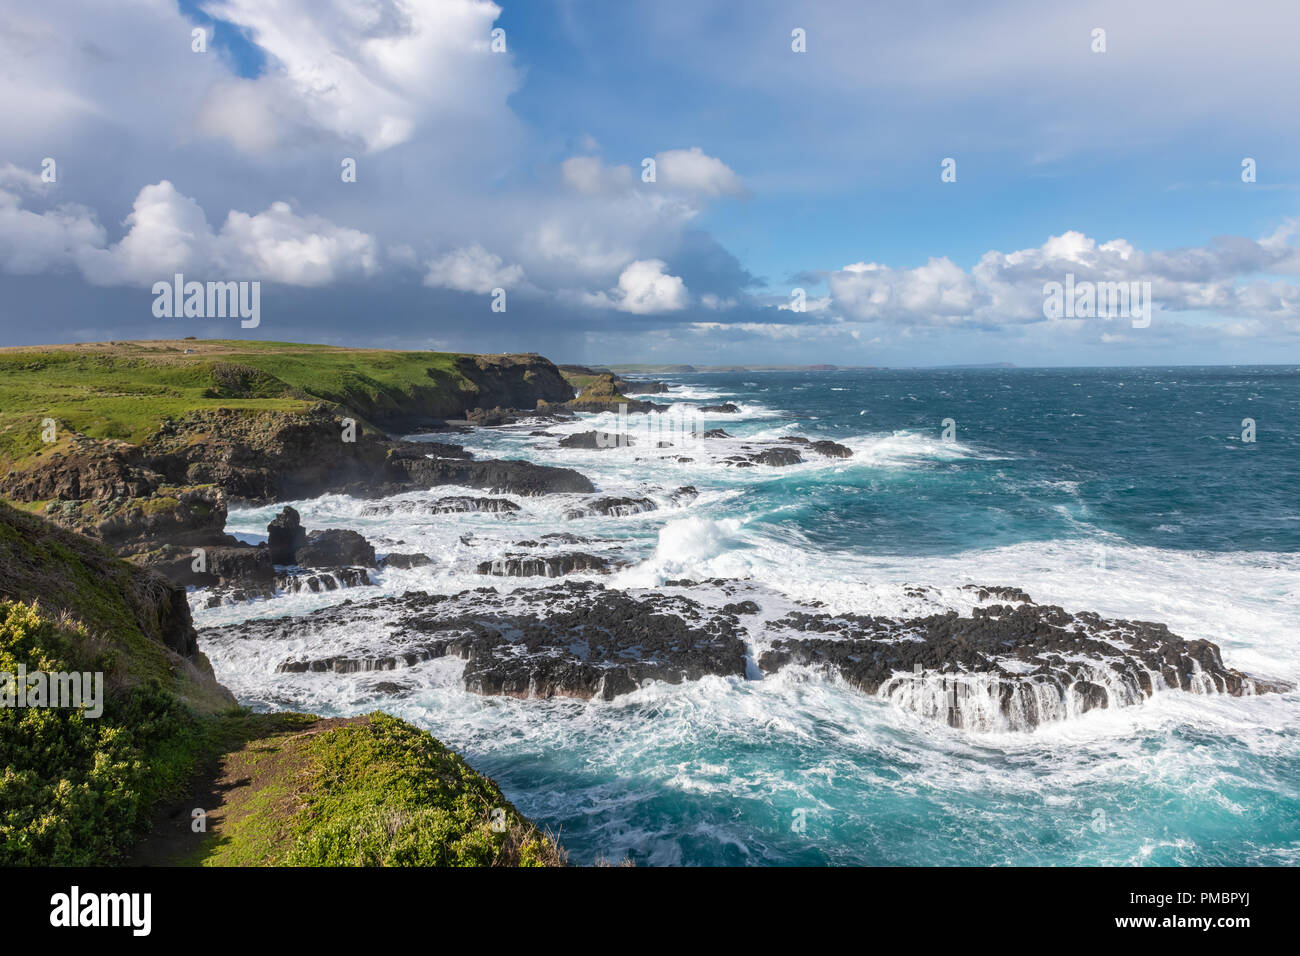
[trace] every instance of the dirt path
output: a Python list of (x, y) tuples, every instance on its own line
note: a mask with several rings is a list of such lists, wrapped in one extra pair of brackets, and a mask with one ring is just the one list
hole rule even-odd
[[(306, 765), (301, 746), (317, 734), (340, 727), (367, 721), (369, 717), (314, 719), (300, 715), (254, 714), (230, 719), (222, 726), (219, 754), (196, 780), (190, 796), (156, 812), (151, 830), (123, 861), (126, 865), (145, 866), (201, 865), (215, 856), (230, 842), (229, 834), (256, 809), (260, 820), (256, 832), (241, 834), (242, 841), (252, 849), (270, 855), (285, 846), (283, 827), (299, 807), (299, 780)], [(205, 831), (194, 831), (194, 809), (204, 810)]]

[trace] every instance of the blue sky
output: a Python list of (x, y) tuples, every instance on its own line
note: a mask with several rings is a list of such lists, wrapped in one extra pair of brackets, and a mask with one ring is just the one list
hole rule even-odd
[[(58, 0), (9, 12), (0, 59), (24, 68), (0, 75), (0, 322), (4, 344), (194, 335), (486, 351), (538, 350), (560, 361), (765, 362), (912, 365), (1007, 361), (1022, 365), (1288, 362), (1299, 360), (1300, 182), (1296, 148), (1300, 63), (1293, 55), (1300, 5), (1262, 0), (1125, 3), (783, 3), (416, 0), (145, 0), (127, 7)], [(262, 282), (263, 320), (251, 331), (221, 318), (157, 319), (149, 289), (177, 271), (194, 280)], [(1043, 315), (1044, 285), (1070, 275), (1080, 282), (1150, 283), (1153, 304), (1148, 325), (1119, 316), (1056, 320)], [(340, 161), (357, 161), (357, 183), (340, 182)], [(191, 49), (193, 28), (210, 30), (208, 50)], [(39, 178), (46, 157), (58, 160), (57, 181)], [(956, 182), (941, 182), (940, 162), (956, 160)], [(794, 287), (806, 289), (806, 311), (789, 309)], [(657, 160), (656, 182), (640, 180), (645, 157)], [(1256, 161), (1256, 182), (1241, 181), (1242, 158)], [(491, 312), (493, 289), (506, 291), (506, 312)], [(805, 30), (806, 53), (791, 50), (792, 29)], [(505, 30), (505, 53), (491, 51), (492, 30)]]

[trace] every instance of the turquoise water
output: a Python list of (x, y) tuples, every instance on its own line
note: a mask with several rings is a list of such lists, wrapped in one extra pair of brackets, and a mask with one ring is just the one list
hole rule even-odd
[[(1168, 623), (1178, 634), (1217, 641), (1229, 666), (1294, 682), (1300, 679), (1300, 444), (1300, 369), (1273, 367), (695, 374), (670, 378), (679, 391), (656, 401), (735, 402), (741, 411), (706, 421), (741, 438), (798, 434), (843, 442), (855, 456), (784, 468), (735, 469), (716, 462), (715, 446), (684, 452), (690, 463), (645, 448), (566, 452), (518, 427), (463, 436), (475, 453), (570, 464), (612, 493), (648, 493), (694, 484), (699, 499), (630, 518), (561, 522), (562, 501), (532, 501), (510, 527), (487, 515), (381, 518), (360, 515), (360, 503), (336, 496), (298, 504), (308, 527), (349, 527), (431, 553), (435, 567), (384, 576), (381, 589), (457, 590), (482, 584), (467, 569), (517, 539), (559, 529), (604, 535), (632, 565), (606, 584), (651, 589), (672, 578), (744, 578), (770, 596), (775, 614), (783, 601), (818, 599), (837, 612), (918, 613), (903, 585), (929, 585), (942, 605), (962, 608), (962, 583), (1015, 585), (1042, 602)], [(271, 649), (219, 641), (207, 647), (220, 676), (249, 704), (344, 714), (384, 707), (427, 727), (496, 780), (521, 810), (558, 833), (576, 862), (629, 857), (639, 864), (1236, 864), (1300, 862), (1300, 694), (1238, 699), (1165, 692), (1139, 707), (1091, 714), (1027, 734), (975, 734), (930, 723), (812, 673), (793, 670), (757, 681), (711, 679), (683, 686), (653, 686), (612, 702), (485, 700), (460, 689), (457, 661), (435, 661), (412, 669), (416, 691), (378, 702), (353, 675), (273, 675)], [(200, 625), (302, 611), (339, 598), (297, 598), (197, 613)], [(275, 508), (232, 513), (229, 530), (256, 535)], [(551, 432), (613, 426), (618, 419), (604, 414)], [(355, 634), (305, 636), (311, 642), (366, 639)], [(1257, 442), (1242, 441), (1244, 418), (1255, 420)], [(943, 420), (951, 418), (954, 441), (943, 441)]]

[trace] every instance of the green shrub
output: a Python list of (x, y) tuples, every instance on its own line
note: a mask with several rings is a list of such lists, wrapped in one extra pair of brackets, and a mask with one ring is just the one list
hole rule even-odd
[(154, 680), (126, 691), (111, 689), (116, 654), (101, 649), (82, 626), (54, 620), (34, 605), (0, 600), (0, 671), (15, 673), (21, 663), (30, 671), (106, 671), (104, 711), (100, 718), (88, 718), (79, 710), (48, 708), (0, 708), (0, 848), (0, 865), (101, 865), (116, 860), (145, 827), (155, 802), (184, 783), (192, 772), (204, 740), (201, 726), (183, 704)]
[(505, 800), (498, 788), (437, 739), (392, 716), (376, 712), (367, 722), (319, 734), (307, 747), (312, 768), (303, 807), (295, 817), (293, 846), (283, 863), (289, 865), (374, 866), (562, 866), (564, 854)]

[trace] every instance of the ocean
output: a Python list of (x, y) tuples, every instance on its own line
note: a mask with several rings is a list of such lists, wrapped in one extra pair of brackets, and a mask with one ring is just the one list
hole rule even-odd
[[(606, 494), (650, 498), (656, 509), (623, 516), (564, 517), (577, 495), (516, 498), (517, 514), (362, 514), (367, 502), (336, 495), (292, 503), (307, 528), (343, 527), (361, 531), (382, 552), (425, 552), (431, 566), (374, 573), (375, 586), (205, 608), (195, 601), (196, 626), (207, 629), (411, 590), (450, 593), (491, 585), (501, 590), (554, 584), (553, 579), (484, 577), (474, 567), (526, 540), (561, 531), (587, 537), (581, 549), (623, 562), (614, 574), (573, 576), (639, 592), (676, 580), (744, 579), (771, 616), (811, 600), (836, 613), (899, 615), (973, 606), (969, 584), (1022, 587), (1037, 603), (1168, 625), (1179, 636), (1217, 642), (1229, 667), (1297, 684), (1300, 669), (1300, 367), (900, 370), (702, 373), (663, 376), (673, 391), (648, 397), (684, 413), (727, 402), (738, 411), (703, 413), (702, 425), (733, 437), (589, 450), (559, 448), (557, 435), (620, 426), (616, 414), (582, 415), (572, 423), (529, 423), (428, 439), (461, 442), (478, 457), (518, 458), (576, 468)], [(1235, 865), (1300, 863), (1300, 693), (1235, 697), (1162, 691), (1140, 704), (1043, 724), (1031, 732), (972, 732), (937, 723), (807, 668), (648, 686), (612, 700), (484, 698), (463, 689), (460, 660), (442, 657), (403, 669), (401, 692), (375, 690), (375, 674), (276, 673), (285, 653), (382, 643), (383, 625), (368, 621), (338, 632), (304, 623), (291, 648), (204, 629), (200, 642), (221, 680), (251, 707), (350, 715), (382, 708), (427, 729), (496, 781), (521, 812), (558, 835), (574, 863), (629, 860), (639, 865)], [(853, 456), (741, 468), (722, 460), (742, 442), (789, 435), (844, 444)], [(226, 530), (250, 541), (262, 540), (277, 506), (231, 510)], [(442, 487), (410, 498), (484, 492)], [(626, 422), (634, 434), (650, 419), (633, 413)]]

